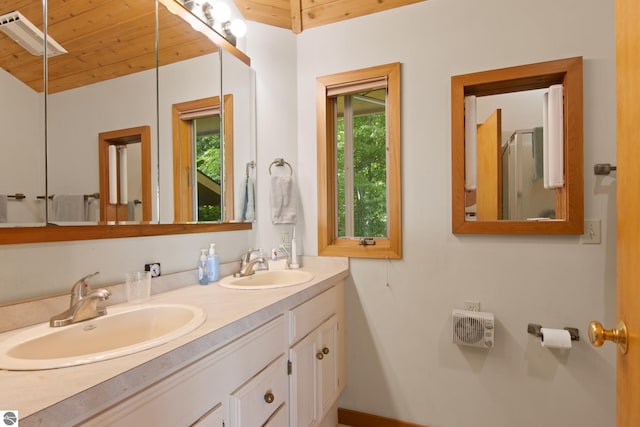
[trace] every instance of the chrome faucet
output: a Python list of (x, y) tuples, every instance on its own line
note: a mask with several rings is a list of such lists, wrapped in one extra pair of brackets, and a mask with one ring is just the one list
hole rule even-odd
[(252, 260), (252, 256), (253, 254), (257, 254), (261, 252), (261, 249), (250, 249), (242, 255), (241, 260), (241, 269), (245, 268), (248, 263)]
[(71, 288), (70, 307), (64, 312), (54, 316), (50, 320), (50, 327), (59, 327), (98, 317), (106, 314), (106, 307), (99, 307), (98, 302), (107, 300), (111, 296), (111, 292), (106, 289), (96, 289), (90, 291), (86, 280), (98, 274), (98, 272), (86, 276), (77, 281)]
[(264, 263), (265, 259), (263, 257), (259, 257), (249, 261), (243, 266), (241, 268), (239, 272), (233, 274), (234, 277), (242, 277), (249, 276), (255, 274), (254, 267), (257, 264)]

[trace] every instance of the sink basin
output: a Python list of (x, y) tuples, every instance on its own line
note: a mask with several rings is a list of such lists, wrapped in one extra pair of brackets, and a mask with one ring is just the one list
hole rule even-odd
[(91, 363), (127, 355), (157, 346), (184, 335), (200, 326), (206, 318), (206, 313), (198, 307), (174, 304), (150, 304), (133, 306), (109, 307), (107, 315), (68, 326), (51, 328), (48, 322), (33, 327), (11, 336), (0, 343), (0, 369), (15, 370), (35, 370), (65, 367)]
[(314, 277), (312, 273), (306, 271), (296, 270), (266, 270), (256, 272), (252, 275), (238, 278), (232, 276), (228, 276), (222, 279), (219, 283), (222, 287), (237, 289), (268, 289), (292, 286), (302, 284), (311, 281)]

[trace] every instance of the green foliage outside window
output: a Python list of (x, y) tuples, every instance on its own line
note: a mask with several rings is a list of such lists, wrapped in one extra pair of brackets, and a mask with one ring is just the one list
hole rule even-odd
[[(204, 174), (217, 183), (221, 183), (221, 147), (220, 134), (214, 134), (212, 135), (200, 136), (196, 138), (196, 163), (198, 171)], [(222, 214), (220, 205), (204, 204), (198, 204), (198, 221), (221, 221)]]
[(214, 134), (212, 135), (200, 136), (196, 138), (196, 163), (198, 171), (206, 175), (213, 180), (219, 183), (221, 182), (221, 159), (220, 134)]
[[(354, 236), (346, 237), (387, 237), (387, 211), (386, 207), (387, 193), (386, 147), (386, 117), (384, 113), (354, 116), (353, 131), (353, 147), (354, 193), (353, 207), (354, 223)], [(344, 145), (344, 120), (340, 117), (337, 124), (338, 128), (337, 137), (337, 163), (338, 211), (338, 236), (346, 236), (345, 217), (346, 213), (345, 193), (344, 158), (345, 154)]]

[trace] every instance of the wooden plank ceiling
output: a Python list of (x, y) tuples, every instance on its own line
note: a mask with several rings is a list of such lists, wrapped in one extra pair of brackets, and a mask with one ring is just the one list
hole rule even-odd
[(283, 28), (290, 29), (296, 33), (302, 32), (303, 30), (357, 17), (419, 2), (426, 0), (234, 0), (235, 4), (243, 15), (245, 19)]
[[(155, 41), (155, 2), (151, 0), (48, 0), (48, 33), (69, 52), (50, 58), (48, 65), (48, 93), (55, 93), (114, 78), (154, 68), (156, 64)], [(233, 0), (245, 19), (288, 29), (298, 33), (306, 29), (410, 4), (425, 0)], [(160, 66), (214, 52), (218, 49), (211, 38), (195, 30), (186, 20), (170, 12), (160, 3), (159, 10), (160, 30), (158, 59)], [(43, 92), (43, 61), (41, 56), (33, 56), (0, 31), (0, 67), (20, 80), (37, 92)], [(17, 10), (39, 28), (43, 29), (42, 0), (0, 0), (0, 16)]]
[[(54, 93), (154, 68), (156, 64), (155, 31), (155, 2), (151, 0), (48, 0), (48, 33), (69, 52), (49, 59), (48, 70), (48, 92)], [(196, 31), (184, 20), (168, 11), (161, 5), (159, 9), (160, 30), (158, 60), (161, 65), (168, 64), (217, 51), (216, 45), (205, 35)], [(0, 67), (38, 92), (43, 92), (43, 57), (32, 55), (0, 31)], [(0, 15), (17, 10), (39, 28), (43, 29), (42, 0), (0, 0)]]

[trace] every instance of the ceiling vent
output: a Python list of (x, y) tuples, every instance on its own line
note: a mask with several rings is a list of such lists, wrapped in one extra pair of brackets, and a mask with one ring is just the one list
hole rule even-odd
[[(12, 39), (26, 50), (33, 55), (40, 56), (44, 55), (45, 48), (44, 43), (45, 38), (43, 33), (32, 23), (18, 11), (14, 11), (0, 16), (0, 30), (6, 34)], [(49, 57), (58, 55), (68, 53), (61, 45), (49, 36), (47, 36), (47, 45), (46, 50)]]

